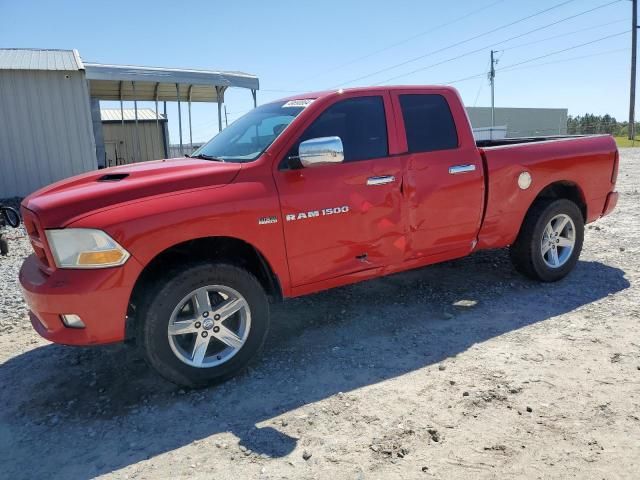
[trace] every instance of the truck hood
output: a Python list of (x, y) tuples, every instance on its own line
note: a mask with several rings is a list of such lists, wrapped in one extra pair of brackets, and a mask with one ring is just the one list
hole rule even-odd
[(240, 163), (227, 163), (189, 158), (172, 159), (152, 161), (98, 170), (66, 179), (43, 188), (25, 198), (22, 205), (37, 214), (41, 223), (44, 228), (60, 228), (88, 214), (140, 200), (203, 188), (211, 188), (223, 186), (233, 181), (241, 168)]

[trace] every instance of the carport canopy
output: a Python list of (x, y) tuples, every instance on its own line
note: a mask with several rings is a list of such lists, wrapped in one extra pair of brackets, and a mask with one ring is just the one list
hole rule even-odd
[(89, 63), (84, 62), (86, 77), (90, 82), (90, 96), (102, 100), (155, 101), (177, 101), (210, 102), (222, 103), (224, 99), (224, 93), (228, 87), (246, 88), (254, 92), (259, 89), (259, 81), (257, 76), (241, 72), (232, 72), (136, 66)]
[[(183, 146), (181, 102), (187, 102), (189, 113), (189, 139), (192, 146), (191, 109), (191, 102), (216, 102), (218, 107), (218, 121), (219, 131), (222, 131), (222, 107), (225, 92), (229, 87), (250, 89), (253, 98), (254, 108), (256, 105), (256, 93), (259, 88), (259, 81), (257, 76), (241, 72), (232, 72), (204, 70), (104, 64), (84, 62), (85, 74), (89, 84), (89, 92), (91, 99), (97, 103), (101, 100), (110, 101), (120, 101), (121, 112), (123, 108), (123, 101), (133, 101), (137, 119), (137, 101), (153, 101), (156, 105), (156, 112), (158, 112), (158, 102), (177, 102), (178, 110), (180, 145), (181, 153)], [(99, 114), (99, 107), (91, 109)]]

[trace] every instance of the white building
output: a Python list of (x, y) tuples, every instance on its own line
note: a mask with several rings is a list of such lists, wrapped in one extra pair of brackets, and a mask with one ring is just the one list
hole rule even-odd
[[(146, 122), (136, 115), (138, 101), (156, 102), (155, 113), (159, 102), (178, 102), (180, 144), (190, 143), (191, 102), (212, 102), (218, 104), (218, 125), (222, 128), (222, 107), (225, 91), (232, 86), (251, 90), (255, 104), (259, 81), (257, 77), (246, 73), (101, 64), (83, 62), (77, 50), (0, 49), (0, 198), (22, 197), (46, 185), (67, 177), (106, 166), (108, 162), (107, 148), (113, 149), (113, 142), (105, 143), (105, 133), (111, 136), (112, 125), (104, 127), (100, 112), (100, 101), (120, 101), (121, 133), (130, 137), (126, 142), (127, 154), (123, 157), (128, 163), (147, 159), (149, 150), (138, 143), (148, 137), (142, 131)], [(134, 120), (128, 121), (124, 114), (124, 101), (133, 103)], [(187, 116), (184, 130), (182, 116)]]
[[(550, 136), (555, 135), (566, 135), (567, 129), (568, 110), (563, 108), (495, 108), (495, 127), (506, 127), (506, 137)], [(466, 107), (467, 112), (473, 129), (486, 129), (491, 126), (491, 107)]]

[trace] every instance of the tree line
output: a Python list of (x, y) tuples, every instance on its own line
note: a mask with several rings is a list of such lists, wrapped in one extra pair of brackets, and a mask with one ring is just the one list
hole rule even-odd
[[(567, 134), (610, 134), (616, 136), (627, 136), (629, 125), (628, 121), (619, 122), (613, 117), (607, 114), (605, 115), (583, 114), (585, 115), (568, 116), (567, 125)], [(636, 123), (636, 132), (640, 132), (640, 123)]]

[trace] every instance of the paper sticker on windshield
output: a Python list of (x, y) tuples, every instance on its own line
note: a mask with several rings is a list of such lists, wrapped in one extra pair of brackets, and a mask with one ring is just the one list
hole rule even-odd
[(297, 100), (292, 100), (287, 102), (282, 106), (283, 108), (290, 107), (304, 108), (311, 104), (314, 100), (315, 99), (301, 99)]

